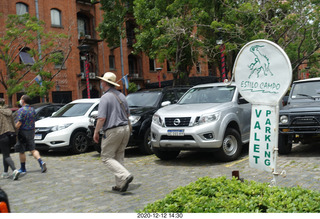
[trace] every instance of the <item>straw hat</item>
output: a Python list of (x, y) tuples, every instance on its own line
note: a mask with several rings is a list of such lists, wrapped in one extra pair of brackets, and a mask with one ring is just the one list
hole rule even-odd
[(106, 81), (106, 82), (119, 87), (120, 85), (116, 83), (116, 75), (114, 73), (110, 72), (106, 72), (103, 76), (104, 77), (95, 76), (98, 78), (102, 80)]

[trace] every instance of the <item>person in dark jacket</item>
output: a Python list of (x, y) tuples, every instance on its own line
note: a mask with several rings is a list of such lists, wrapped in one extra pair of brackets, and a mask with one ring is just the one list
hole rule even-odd
[(3, 155), (3, 159), (4, 171), (1, 176), (3, 178), (9, 178), (10, 176), (8, 172), (10, 166), (13, 172), (12, 173), (13, 180), (18, 180), (19, 174), (20, 174), (18, 170), (17, 170), (13, 161), (11, 157), (10, 156), (10, 149), (14, 145), (10, 144), (11, 140), (10, 138), (15, 138), (15, 130), (13, 118), (11, 110), (5, 106), (5, 100), (2, 98), (0, 98), (0, 148), (2, 152)]

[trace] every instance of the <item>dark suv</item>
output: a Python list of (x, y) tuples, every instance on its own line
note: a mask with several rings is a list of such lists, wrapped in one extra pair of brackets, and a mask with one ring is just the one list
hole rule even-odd
[(293, 82), (288, 101), (287, 105), (282, 108), (279, 113), (280, 117), (279, 126), (279, 143), (278, 145), (280, 154), (287, 154), (291, 152), (292, 146), (292, 142), (310, 143), (316, 140), (320, 140), (320, 78), (312, 78)]
[[(172, 103), (176, 103), (182, 96), (190, 87), (166, 87), (162, 88), (146, 90), (142, 90), (134, 93), (128, 94), (126, 98), (130, 109), (130, 119), (132, 126), (132, 131), (128, 146), (138, 146), (141, 152), (145, 154), (153, 154), (151, 146), (151, 139), (150, 130), (152, 119), (153, 114), (160, 108), (164, 106), (168, 105)], [(89, 133), (88, 135), (92, 137), (96, 122), (95, 118), (91, 120), (91, 124), (89, 127)], [(100, 153), (101, 149), (99, 144), (95, 144), (96, 150)], [(95, 113), (92, 114), (95, 115)]]

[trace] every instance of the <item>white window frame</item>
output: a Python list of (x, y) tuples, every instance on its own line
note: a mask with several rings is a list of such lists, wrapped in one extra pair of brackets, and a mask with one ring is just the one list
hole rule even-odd
[(51, 25), (55, 27), (60, 27), (62, 26), (61, 19), (61, 11), (59, 9), (53, 8), (53, 10), (52, 8), (50, 12), (51, 16)]

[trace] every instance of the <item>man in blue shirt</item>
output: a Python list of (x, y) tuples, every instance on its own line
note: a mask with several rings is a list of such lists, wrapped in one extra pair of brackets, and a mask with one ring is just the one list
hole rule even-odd
[(35, 159), (37, 159), (41, 168), (42, 173), (46, 172), (47, 168), (46, 163), (41, 160), (40, 154), (35, 148), (34, 138), (35, 132), (35, 112), (34, 108), (29, 105), (31, 101), (30, 97), (26, 95), (23, 95), (20, 100), (20, 104), (22, 107), (17, 111), (16, 124), (16, 129), (19, 130), (18, 137), (18, 141), (15, 147), (16, 151), (19, 152), (21, 167), (19, 171), (21, 173), (26, 173), (26, 166), (25, 168), (26, 158), (25, 151), (30, 151)]

